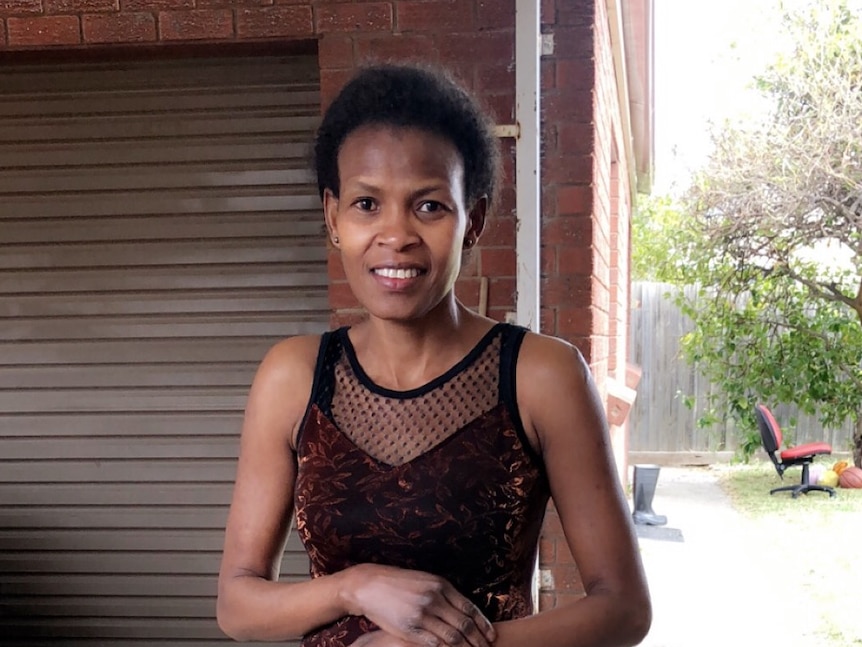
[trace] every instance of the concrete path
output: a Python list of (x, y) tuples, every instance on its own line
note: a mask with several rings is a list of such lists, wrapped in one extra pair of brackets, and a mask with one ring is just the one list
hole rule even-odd
[(813, 637), (817, 619), (797, 592), (799, 583), (789, 582), (779, 573), (770, 572), (757, 557), (769, 550), (769, 537), (757, 536), (754, 524), (734, 510), (718, 482), (716, 473), (708, 468), (684, 468), (662, 467), (653, 506), (654, 512), (668, 516), (667, 529), (680, 529), (682, 542), (641, 537), (639, 541), (653, 599), (654, 617), (651, 632), (642, 644), (646, 647), (741, 647), (771, 645), (785, 647), (821, 647)]

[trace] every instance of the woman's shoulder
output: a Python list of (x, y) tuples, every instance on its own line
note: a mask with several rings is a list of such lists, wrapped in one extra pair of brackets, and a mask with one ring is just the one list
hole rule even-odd
[(314, 383), (314, 373), (321, 341), (321, 335), (305, 335), (287, 338), (271, 346), (258, 367), (250, 392), (246, 412), (248, 434), (270, 433), (289, 435), (291, 442), (307, 407)]
[(563, 339), (546, 334), (527, 331), (524, 336), (519, 362), (523, 362), (535, 368), (545, 367), (555, 371), (570, 366), (573, 361), (577, 364), (584, 364), (583, 355), (575, 345)]
[(517, 366), (517, 399), (525, 429), (532, 430), (543, 450), (552, 446), (561, 447), (561, 443), (578, 442), (584, 439), (586, 434), (598, 433), (603, 427), (601, 416), (602, 409), (590, 368), (582, 354), (576, 346), (566, 341), (555, 337), (528, 332), (522, 344)]
[(286, 362), (291, 363), (310, 364), (313, 369), (320, 347), (324, 334), (298, 335), (283, 339), (271, 346), (264, 357), (264, 361), (270, 361), (278, 363)]
[(524, 337), (518, 357), (517, 367), (519, 392), (532, 395), (540, 402), (545, 401), (548, 395), (579, 390), (586, 386), (591, 377), (590, 370), (582, 354), (576, 346), (558, 337), (528, 331)]
[(260, 363), (255, 378), (253, 388), (279, 394), (279, 399), (286, 401), (307, 396), (311, 389), (314, 378), (314, 373), (323, 335), (300, 335), (284, 339), (271, 346)]
[(276, 343), (268, 349), (261, 363), (261, 369), (265, 369), (285, 376), (295, 372), (303, 373), (310, 369), (313, 373), (323, 336), (319, 335), (299, 335), (286, 338)]

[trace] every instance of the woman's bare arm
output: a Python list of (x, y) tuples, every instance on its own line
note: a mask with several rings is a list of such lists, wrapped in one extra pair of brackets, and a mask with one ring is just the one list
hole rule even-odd
[(651, 602), (629, 511), (613, 460), (604, 412), (587, 366), (577, 349), (560, 340), (530, 333), (524, 340), (517, 368), (518, 403), (526, 431), (536, 442), (546, 465), (553, 500), (586, 591), (585, 597), (573, 603), (520, 620), (496, 624), (498, 634), (497, 647), (522, 647), (530, 644), (548, 647), (587, 647), (636, 645), (645, 637), (651, 622)]
[(276, 583), (278, 572), (292, 516), (296, 461), (292, 440), (304, 413), (310, 396), (319, 337), (299, 337), (287, 340), (273, 347), (261, 363), (249, 394), (242, 431), (236, 480), (226, 529), (224, 549), (219, 577), (217, 612), (219, 625), (226, 634), (236, 639), (282, 639), (298, 637), (316, 627), (347, 614), (339, 603), (337, 578), (324, 578), (299, 584)]

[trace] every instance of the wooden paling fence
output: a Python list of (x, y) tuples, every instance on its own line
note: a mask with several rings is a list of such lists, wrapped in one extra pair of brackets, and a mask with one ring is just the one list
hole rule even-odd
[[(630, 416), (630, 452), (695, 452), (736, 451), (738, 438), (731, 418), (708, 429), (699, 428), (696, 421), (702, 416), (706, 399), (716, 388), (682, 357), (679, 342), (683, 335), (692, 329), (692, 324), (667, 295), (682, 288), (668, 284), (636, 281), (632, 286), (631, 336), (632, 361), (643, 369), (637, 397)], [(794, 407), (782, 405), (773, 408), (779, 423), (788, 427), (787, 431), (795, 444), (814, 441), (828, 441), (835, 451), (845, 451), (849, 448), (853, 433), (853, 423), (849, 420), (840, 428), (824, 428), (815, 417), (799, 413)], [(795, 416), (798, 422), (795, 428), (789, 428), (789, 420)], [(685, 288), (687, 296), (694, 296), (695, 288)], [(694, 406), (686, 407), (686, 398), (690, 398)]]

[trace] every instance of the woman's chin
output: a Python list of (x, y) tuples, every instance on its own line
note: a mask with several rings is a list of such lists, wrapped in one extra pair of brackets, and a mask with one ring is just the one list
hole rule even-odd
[(392, 323), (399, 323), (404, 324), (415, 323), (422, 320), (427, 314), (427, 310), (421, 309), (389, 307), (385, 308), (378, 307), (373, 309), (365, 308), (371, 318)]
[(444, 298), (434, 303), (425, 302), (421, 303), (408, 300), (388, 299), (383, 302), (376, 301), (363, 307), (370, 317), (387, 322), (409, 324), (420, 322), (427, 319), (432, 319), (444, 312), (449, 312), (453, 309), (447, 306), (447, 300)]

